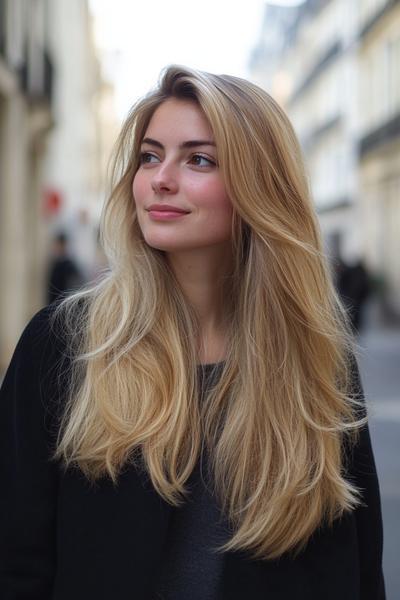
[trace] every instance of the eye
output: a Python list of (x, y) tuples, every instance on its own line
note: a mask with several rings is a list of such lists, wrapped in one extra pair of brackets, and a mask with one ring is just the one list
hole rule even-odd
[(189, 163), (196, 165), (194, 166), (204, 167), (215, 166), (216, 164), (217, 163), (213, 160), (202, 155), (198, 154), (193, 154), (190, 158)]
[(142, 152), (140, 155), (140, 164), (150, 164), (159, 162), (159, 161), (158, 157), (154, 154), (150, 152)]

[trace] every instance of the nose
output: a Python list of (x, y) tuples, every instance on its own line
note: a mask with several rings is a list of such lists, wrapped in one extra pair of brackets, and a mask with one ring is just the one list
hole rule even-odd
[(154, 192), (159, 194), (164, 193), (172, 194), (178, 192), (178, 182), (177, 175), (173, 166), (164, 162), (156, 169), (152, 178), (151, 183), (152, 188)]

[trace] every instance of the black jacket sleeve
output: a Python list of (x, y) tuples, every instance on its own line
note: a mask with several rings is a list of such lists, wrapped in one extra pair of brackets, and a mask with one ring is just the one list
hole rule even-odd
[(59, 351), (49, 324), (49, 308), (39, 312), (30, 322), (21, 336), (4, 379), (0, 394), (0, 477), (1, 481), (0, 502), (0, 599), (5, 600), (45, 600), (51, 598), (55, 568), (55, 530), (58, 465), (51, 459), (54, 442), (54, 412), (52, 403), (57, 392), (56, 386), (50, 383), (55, 377)]
[[(365, 600), (385, 600), (385, 590), (382, 569), (383, 528), (382, 521), (380, 497), (378, 481), (368, 425), (366, 424), (360, 431), (359, 439), (353, 450), (351, 469), (351, 477), (360, 491), (362, 504), (355, 510), (357, 533), (360, 574), (360, 599)], [(354, 358), (351, 362), (354, 397), (364, 402), (364, 396), (357, 363)], [(361, 412), (361, 416), (366, 416), (366, 407)]]

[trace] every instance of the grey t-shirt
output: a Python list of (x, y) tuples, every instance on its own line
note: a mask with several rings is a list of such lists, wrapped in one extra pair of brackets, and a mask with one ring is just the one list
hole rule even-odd
[[(215, 549), (228, 539), (229, 531), (227, 522), (222, 516), (212, 490), (206, 452), (188, 480), (189, 498), (183, 506), (173, 509), (165, 549), (154, 600), (217, 600), (220, 596), (218, 591), (223, 569), (224, 555)], [(201, 369), (202, 395), (215, 381), (221, 371), (220, 365), (204, 365)]]

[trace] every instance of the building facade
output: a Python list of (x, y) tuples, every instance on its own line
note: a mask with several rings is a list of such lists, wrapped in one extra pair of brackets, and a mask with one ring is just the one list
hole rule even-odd
[(48, 3), (44, 0), (0, 0), (0, 278), (1, 282), (0, 305), (0, 371), (7, 364), (16, 339), (27, 319), (41, 302), (43, 285), (46, 227), (41, 216), (41, 185), (47, 136), (52, 124), (51, 101), (54, 71), (46, 35), (46, 22), (48, 14)]
[(45, 167), (45, 193), (57, 205), (53, 212), (50, 226), (51, 236), (63, 231), (68, 237), (68, 251), (81, 270), (85, 279), (90, 278), (96, 250), (96, 235), (98, 207), (102, 191), (101, 182), (99, 105), (99, 97), (102, 87), (101, 71), (92, 33), (92, 23), (87, 1), (79, 0), (58, 0), (49, 4), (50, 21), (52, 25), (49, 35), (49, 43), (57, 73), (52, 105), (55, 123), (48, 139)]
[(110, 124), (113, 120), (112, 87), (103, 81), (100, 63), (92, 32), (92, 19), (86, 0), (0, 0), (0, 271), (1, 281), (0, 304), (0, 376), (7, 365), (18, 338), (28, 319), (47, 302), (47, 284), (53, 238), (61, 231), (69, 238), (69, 253), (78, 265), (85, 280), (93, 277), (99, 260), (97, 240), (100, 209), (105, 193), (105, 156), (110, 154)]
[[(394, 233), (399, 224), (398, 180), (394, 174), (399, 171), (397, 154), (398, 132), (399, 75), (400, 71), (398, 42), (400, 30), (398, 20), (399, 4), (397, 0), (308, 0), (296, 8), (267, 6), (263, 35), (253, 55), (250, 67), (253, 78), (274, 96), (286, 109), (296, 129), (305, 154), (314, 200), (319, 217), (328, 256), (334, 261), (339, 257), (348, 263), (363, 260), (379, 286), (382, 312), (388, 316), (400, 315), (399, 246)], [(390, 132), (382, 142), (382, 128)], [(274, 45), (270, 43), (273, 39), (280, 40)]]
[(392, 318), (397, 318), (400, 314), (400, 1), (361, 0), (361, 6), (359, 24), (359, 35), (360, 91), (358, 101), (358, 108), (360, 116), (359, 146), (360, 192), (365, 240), (364, 249), (368, 263), (379, 276), (383, 286), (382, 293), (385, 313)]

